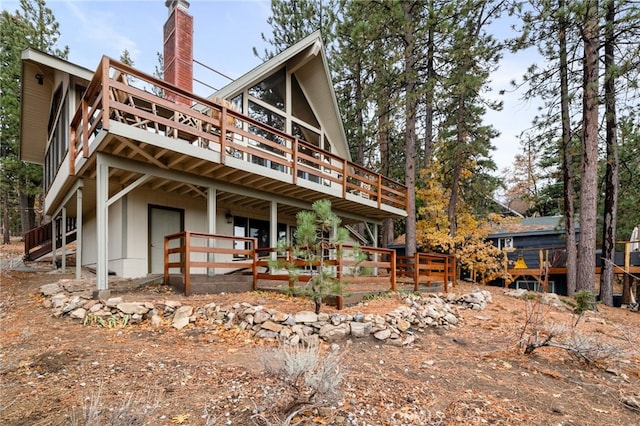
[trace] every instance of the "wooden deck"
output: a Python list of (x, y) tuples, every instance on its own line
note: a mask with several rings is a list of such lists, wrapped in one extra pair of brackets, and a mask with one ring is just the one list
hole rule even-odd
[[(406, 186), (321, 148), (280, 131), (213, 101), (195, 95), (104, 56), (81, 101), (81, 106), (72, 119), (69, 169), (70, 175), (94, 177), (94, 152), (101, 152), (133, 160), (165, 170), (187, 173), (234, 185), (312, 202), (320, 198), (330, 198), (335, 210), (349, 211), (373, 219), (406, 216), (407, 201)], [(188, 183), (157, 179), (151, 183), (155, 189), (162, 188), (196, 196), (205, 196), (203, 189)], [(113, 170), (111, 176), (125, 187), (141, 179), (142, 174)], [(186, 101), (191, 107), (173, 100)]]

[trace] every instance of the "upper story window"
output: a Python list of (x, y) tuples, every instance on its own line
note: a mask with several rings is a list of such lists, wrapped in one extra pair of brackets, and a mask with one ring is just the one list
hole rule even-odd
[(511, 237), (507, 237), (505, 238), (499, 238), (498, 241), (498, 248), (501, 249), (508, 249), (513, 248), (513, 238)]
[(286, 77), (285, 70), (283, 67), (282, 69), (273, 74), (254, 86), (248, 89), (248, 94), (267, 103), (272, 106), (286, 112), (286, 98), (285, 93), (286, 89)]

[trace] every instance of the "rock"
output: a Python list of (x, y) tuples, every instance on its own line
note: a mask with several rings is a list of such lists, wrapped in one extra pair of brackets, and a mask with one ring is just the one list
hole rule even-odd
[(350, 322), (350, 335), (356, 338), (368, 337), (371, 334), (372, 324), (369, 322)]
[(294, 317), (296, 323), (314, 323), (319, 320), (318, 319), (318, 315), (314, 313), (316, 312), (306, 311), (302, 311), (295, 314)]
[(256, 324), (261, 324), (270, 319), (271, 316), (266, 311), (262, 310), (257, 310), (259, 311), (256, 311), (253, 317), (253, 322)]
[(116, 308), (119, 303), (123, 303), (125, 301), (121, 298), (123, 297), (114, 297), (106, 300), (104, 304), (108, 307), (111, 308)]
[(524, 298), (525, 296), (528, 292), (526, 289), (515, 289), (517, 290), (513, 290), (505, 291), (505, 295), (518, 298)]
[(385, 329), (375, 333), (374, 336), (377, 340), (381, 340), (383, 341), (389, 339), (389, 338), (391, 335), (391, 330), (389, 329)]
[(289, 345), (293, 346), (297, 346), (300, 342), (300, 336), (296, 334), (293, 334), (287, 342)]
[(280, 323), (287, 321), (290, 316), (289, 314), (276, 311), (271, 315), (271, 319), (275, 322)]
[(40, 292), (45, 296), (52, 296), (56, 294), (61, 292), (62, 290), (58, 284), (59, 283), (50, 283), (52, 284), (47, 284), (40, 287)]
[(185, 305), (186, 306), (181, 306), (177, 309), (176, 309), (172, 323), (173, 327), (179, 330), (185, 327), (190, 321), (189, 317), (192, 315), (193, 309), (191, 306)]
[(175, 309), (181, 307), (182, 305), (180, 301), (177, 301), (167, 300), (163, 302), (164, 306)]
[(263, 329), (271, 331), (278, 333), (282, 331), (284, 327), (283, 326), (272, 321), (269, 320), (264, 322), (261, 325), (261, 329)]
[(51, 298), (51, 302), (52, 306), (54, 309), (61, 308), (65, 305), (68, 299), (68, 298), (64, 293), (60, 293), (55, 295)]
[(403, 343), (402, 339), (398, 338), (389, 338), (384, 342), (392, 346), (400, 347), (404, 344)]
[(458, 318), (454, 315), (451, 313), (446, 313), (443, 319), (449, 324), (454, 325), (458, 324)]
[(328, 342), (333, 342), (337, 341), (342, 340), (348, 336), (350, 329), (349, 325), (345, 323), (339, 325), (327, 324), (323, 326), (320, 330), (318, 334), (319, 337)]
[(255, 335), (255, 337), (260, 338), (275, 339), (278, 337), (278, 333), (268, 330), (264, 329), (260, 329)]
[(414, 334), (408, 336), (402, 341), (402, 345), (404, 346), (407, 346), (415, 342), (416, 338)]
[(152, 316), (150, 321), (153, 328), (159, 328), (162, 323), (162, 318), (158, 315), (157, 314)]
[(346, 319), (345, 315), (335, 314), (330, 317), (330, 321), (332, 325), (337, 326), (344, 322)]
[(400, 332), (404, 332), (408, 330), (411, 326), (411, 324), (407, 321), (403, 319), (398, 319), (397, 323), (397, 327)]
[(122, 313), (131, 315), (136, 314), (142, 315), (146, 314), (149, 310), (144, 304), (136, 302), (123, 302), (116, 304), (116, 308), (122, 312)]
[(77, 308), (70, 312), (69, 316), (74, 319), (78, 319), (83, 320), (85, 317), (87, 312), (86, 309), (82, 308)]
[(363, 313), (359, 312), (358, 312), (354, 315), (353, 320), (354, 321), (360, 323), (364, 322), (364, 317)]

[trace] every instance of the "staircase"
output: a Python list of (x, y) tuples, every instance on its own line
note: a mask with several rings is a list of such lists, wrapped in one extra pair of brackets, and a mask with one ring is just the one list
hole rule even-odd
[[(43, 256), (52, 252), (52, 230), (53, 222), (49, 222), (39, 227), (27, 232), (24, 236), (25, 250), (24, 259), (31, 261), (36, 260)], [(62, 239), (63, 231), (66, 235), (66, 240), (67, 244), (76, 241), (76, 232), (77, 226), (75, 217), (67, 217), (64, 226), (62, 226), (62, 219), (58, 217), (55, 221), (56, 226), (55, 249), (62, 247)]]

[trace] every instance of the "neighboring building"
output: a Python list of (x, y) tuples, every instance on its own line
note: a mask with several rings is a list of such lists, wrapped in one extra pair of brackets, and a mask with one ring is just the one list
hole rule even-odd
[[(566, 272), (562, 270), (566, 265), (564, 220), (562, 216), (551, 216), (549, 217), (536, 217), (524, 218), (496, 229), (487, 237), (497, 248), (506, 250), (510, 263), (508, 268), (515, 281), (509, 285), (514, 288), (526, 288), (532, 290), (540, 290), (544, 285), (545, 279), (548, 291), (566, 295)], [(495, 285), (504, 285), (504, 281), (496, 279)], [(576, 238), (579, 238), (579, 229), (576, 225)]]
[[(329, 199), (345, 225), (365, 223), (376, 245), (377, 228), (385, 218), (406, 217), (406, 186), (350, 162), (349, 149), (337, 104), (320, 35), (316, 32), (229, 84), (207, 100), (192, 94), (192, 53), (193, 19), (189, 14), (187, 1), (168, 1), (169, 17), (165, 26), (165, 83), (105, 56), (95, 72), (31, 49), (23, 52), (20, 158), (44, 166), (44, 213), (52, 218), (75, 224), (68, 230), (77, 234), (76, 272), (79, 276), (80, 266), (95, 266), (98, 290), (108, 289), (108, 270), (122, 277), (138, 277), (162, 273), (165, 263), (164, 236), (185, 230), (229, 236), (257, 238), (259, 247), (274, 247), (279, 239), (292, 237), (296, 213), (320, 199)], [(62, 232), (62, 245), (69, 242), (67, 232)], [(54, 225), (50, 235), (61, 234)]]

